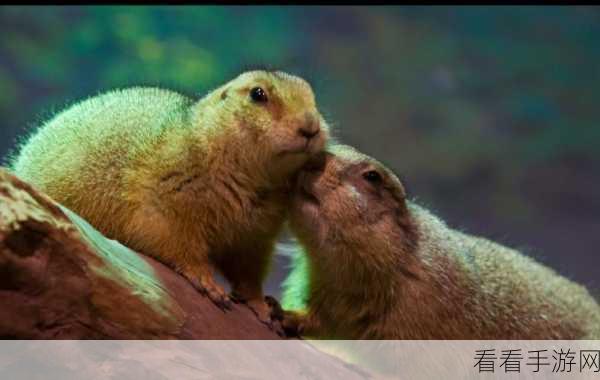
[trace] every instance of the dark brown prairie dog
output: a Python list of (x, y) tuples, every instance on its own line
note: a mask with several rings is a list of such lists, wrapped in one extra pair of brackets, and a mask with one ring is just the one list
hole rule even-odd
[(12, 163), (16, 174), (82, 216), (107, 236), (118, 240), (132, 248), (155, 257), (176, 269), (219, 305), (229, 306), (229, 298), (213, 278), (213, 268), (217, 268), (231, 284), (235, 297), (248, 301), (262, 317), (268, 315), (262, 292), (262, 282), (267, 271), (275, 239), (285, 219), (289, 196), (288, 185), (291, 178), (309, 157), (322, 149), (328, 135), (328, 127), (318, 111), (311, 86), (301, 78), (281, 72), (251, 71), (242, 74), (196, 101), (173, 91), (155, 88), (132, 88), (110, 92), (85, 100), (66, 109), (39, 128), (23, 146)]
[(406, 200), (402, 184), (393, 173), (375, 160), (347, 146), (335, 146), (318, 160), (312, 160), (300, 175), (291, 213), (291, 224), (306, 252), (296, 259), (293, 270), (285, 284), (283, 307), (297, 312), (288, 312), (284, 323), (290, 328), (300, 327), (302, 334), (309, 337), (347, 339), (600, 339), (600, 306), (586, 289), (516, 251), (485, 239), (465, 234), (450, 228), (428, 211)]

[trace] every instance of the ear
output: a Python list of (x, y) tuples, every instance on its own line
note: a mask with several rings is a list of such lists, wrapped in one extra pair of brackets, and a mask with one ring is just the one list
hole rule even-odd
[(399, 179), (396, 189), (397, 193), (397, 197), (403, 200), (407, 199), (406, 198), (406, 190), (404, 185), (402, 181), (400, 180)]
[(226, 88), (222, 90), (220, 94), (220, 98), (221, 100), (225, 100), (228, 96), (228, 94), (229, 88)]
[(406, 201), (406, 197), (407, 197), (405, 188), (401, 180), (397, 179), (394, 184), (390, 189), (393, 197), (396, 203), (396, 213), (401, 225), (405, 225), (404, 221), (408, 216), (408, 210)]
[(408, 208), (406, 203), (406, 199), (405, 197), (401, 198), (396, 197), (397, 207), (396, 205), (397, 215), (400, 218), (404, 218), (408, 213)]
[(395, 200), (399, 203), (405, 204), (406, 196), (406, 191), (403, 183), (400, 179), (396, 177), (396, 178), (392, 177), (392, 183), (390, 187), (389, 185), (389, 189), (393, 196)]
[(395, 220), (400, 229), (402, 246), (405, 252), (414, 252), (418, 244), (418, 234), (417, 227), (414, 222), (414, 220), (407, 205), (406, 199), (402, 199), (398, 204), (396, 210)]

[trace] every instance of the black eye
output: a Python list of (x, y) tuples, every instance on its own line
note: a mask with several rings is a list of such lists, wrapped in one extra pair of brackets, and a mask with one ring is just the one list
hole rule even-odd
[(374, 183), (374, 184), (379, 183), (382, 181), (382, 177), (381, 176), (378, 172), (374, 170), (371, 170), (364, 173), (363, 174), (363, 178), (369, 182)]
[(250, 95), (251, 99), (255, 102), (264, 103), (268, 100), (266, 92), (260, 87), (255, 87), (250, 90)]

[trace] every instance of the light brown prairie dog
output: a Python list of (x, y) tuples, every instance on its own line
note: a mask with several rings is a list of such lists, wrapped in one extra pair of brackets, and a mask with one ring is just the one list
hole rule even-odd
[(284, 323), (291, 329), (298, 328), (307, 337), (345, 339), (600, 339), (600, 306), (586, 289), (516, 251), (483, 238), (472, 236), (452, 229), (428, 211), (406, 200), (404, 188), (396, 176), (377, 161), (349, 147), (337, 145), (319, 159), (311, 161), (300, 175), (291, 213), (291, 225), (306, 253), (297, 257), (292, 272), (286, 281), (282, 306), (297, 312), (288, 312)]
[(262, 286), (276, 237), (286, 216), (289, 181), (309, 157), (322, 149), (328, 134), (328, 127), (318, 111), (311, 86), (301, 78), (281, 72), (251, 71), (242, 74), (197, 101), (166, 89), (137, 87), (109, 92), (83, 101), (68, 108), (43, 125), (28, 139), (12, 162), (16, 174), (82, 216), (107, 236), (118, 240), (132, 248), (155, 257), (176, 269), (219, 305), (229, 306), (229, 298), (213, 278), (213, 268), (218, 269), (230, 283), (236, 297), (248, 301), (263, 318), (268, 314), (263, 299)]

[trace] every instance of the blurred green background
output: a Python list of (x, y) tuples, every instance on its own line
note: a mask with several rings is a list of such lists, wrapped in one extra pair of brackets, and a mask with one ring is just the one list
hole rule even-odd
[[(5, 156), (19, 137), (73, 101), (111, 88), (143, 84), (168, 87), (191, 94), (202, 94), (252, 65), (266, 65), (302, 75), (313, 84), (321, 111), (334, 126), (336, 137), (383, 161), (403, 178), (411, 196), (447, 220), (450, 225), (521, 249), (569, 277), (600, 289), (600, 106), (600, 8), (588, 7), (191, 7), (0, 7), (0, 14), (0, 156)], [(267, 291), (279, 295), (278, 283), (284, 274), (286, 258), (279, 256)]]

